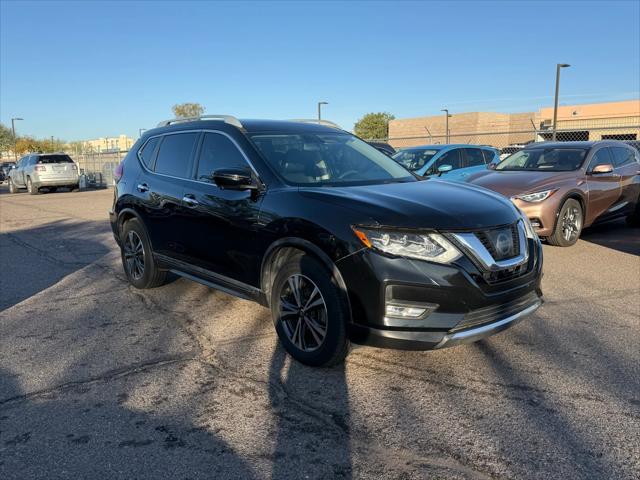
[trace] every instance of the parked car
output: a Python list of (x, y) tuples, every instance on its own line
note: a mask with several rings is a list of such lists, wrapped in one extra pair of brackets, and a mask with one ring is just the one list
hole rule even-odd
[(16, 163), (14, 162), (3, 162), (1, 163), (0, 164), (0, 182), (2, 182), (6, 180), (8, 176), (8, 173), (11, 168), (15, 167)]
[(620, 141), (599, 141), (595, 142), (548, 142), (531, 144), (499, 163), (494, 170), (481, 173), (469, 178), (469, 182), (491, 189), (511, 198), (517, 207), (526, 213), (539, 236), (544, 237), (553, 245), (568, 246), (575, 244), (583, 228), (592, 224), (626, 216), (630, 224), (638, 224), (640, 220), (640, 154), (630, 146)]
[(640, 152), (640, 141), (634, 140), (630, 140), (632, 141), (626, 141), (624, 142), (633, 147)]
[(449, 145), (428, 145), (404, 149), (396, 153), (392, 158), (409, 170), (423, 177), (440, 176), (444, 179), (452, 181), (465, 181), (469, 175), (485, 170), (489, 164), (498, 163), (499, 159), (499, 153), (497, 149), (486, 146), (478, 146), (466, 144), (451, 144)]
[(313, 366), (340, 363), (348, 351), (349, 342), (404, 349), (436, 349), (474, 341), (509, 327), (542, 304), (540, 285), (542, 262), (541, 246), (526, 217), (508, 200), (483, 188), (435, 180), (421, 180), (396, 162), (348, 132), (318, 124), (261, 120), (240, 120), (230, 116), (216, 116), (193, 120), (166, 120), (138, 140), (115, 173), (116, 185), (110, 219), (114, 237), (119, 245), (126, 277), (133, 286), (142, 289), (162, 285), (168, 271), (269, 307), (281, 344), (296, 360)]
[(9, 189), (11, 193), (17, 193), (20, 188), (26, 188), (29, 193), (34, 195), (39, 193), (41, 188), (45, 187), (50, 191), (55, 191), (60, 187), (65, 187), (73, 189), (77, 189), (79, 185), (79, 171), (77, 166), (68, 155), (60, 153), (52, 154), (30, 154), (23, 157), (18, 161), (15, 167), (9, 171), (8, 180)]
[(369, 144), (386, 155), (391, 156), (396, 153), (396, 151), (392, 146), (387, 143), (383, 142), (368, 142)]

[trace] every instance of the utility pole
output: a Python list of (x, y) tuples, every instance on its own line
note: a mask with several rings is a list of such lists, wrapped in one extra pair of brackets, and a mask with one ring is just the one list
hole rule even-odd
[(22, 118), (12, 118), (11, 121), (12, 127), (12, 131), (14, 146), (14, 159), (17, 164), (17, 139), (15, 131), (15, 121), (20, 121), (24, 119)]
[(322, 101), (317, 103), (318, 122), (320, 125), (321, 121), (321, 106), (324, 105), (328, 105), (328, 102)]
[(560, 72), (561, 68), (566, 68), (571, 66), (568, 64), (557, 64), (556, 74), (555, 91), (554, 111), (553, 116), (553, 124), (552, 141), (556, 141), (557, 135), (557, 115), (559, 98), (559, 94)]
[(449, 144), (449, 117), (451, 117), (451, 116), (448, 109), (443, 109), (440, 111), (445, 112), (445, 129), (446, 139), (446, 143)]

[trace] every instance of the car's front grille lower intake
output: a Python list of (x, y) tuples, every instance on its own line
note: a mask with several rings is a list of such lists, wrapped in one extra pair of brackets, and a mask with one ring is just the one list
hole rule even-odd
[(497, 321), (518, 313), (536, 302), (540, 301), (538, 295), (534, 292), (533, 292), (507, 303), (481, 308), (467, 313), (464, 318), (452, 331), (458, 331)]

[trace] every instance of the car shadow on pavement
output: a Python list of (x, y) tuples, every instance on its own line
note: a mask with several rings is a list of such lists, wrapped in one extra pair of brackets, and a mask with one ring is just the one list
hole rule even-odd
[(624, 220), (619, 220), (601, 224), (587, 228), (583, 231), (580, 238), (584, 241), (596, 244), (622, 252), (640, 256), (640, 228), (627, 226)]
[(106, 222), (87, 221), (83, 222), (71, 221), (55, 221), (34, 228), (10, 230), (4, 229), (0, 236), (0, 311), (9, 307), (49, 287), (68, 275), (92, 263), (113, 249), (113, 240)]

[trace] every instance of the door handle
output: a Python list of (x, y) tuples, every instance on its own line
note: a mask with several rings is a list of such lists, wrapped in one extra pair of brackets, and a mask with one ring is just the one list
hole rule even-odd
[(149, 191), (149, 187), (146, 183), (142, 183), (137, 185), (137, 190), (140, 192), (145, 192)]
[(199, 205), (199, 202), (191, 195), (184, 195), (182, 200), (187, 206), (191, 207), (195, 207)]

